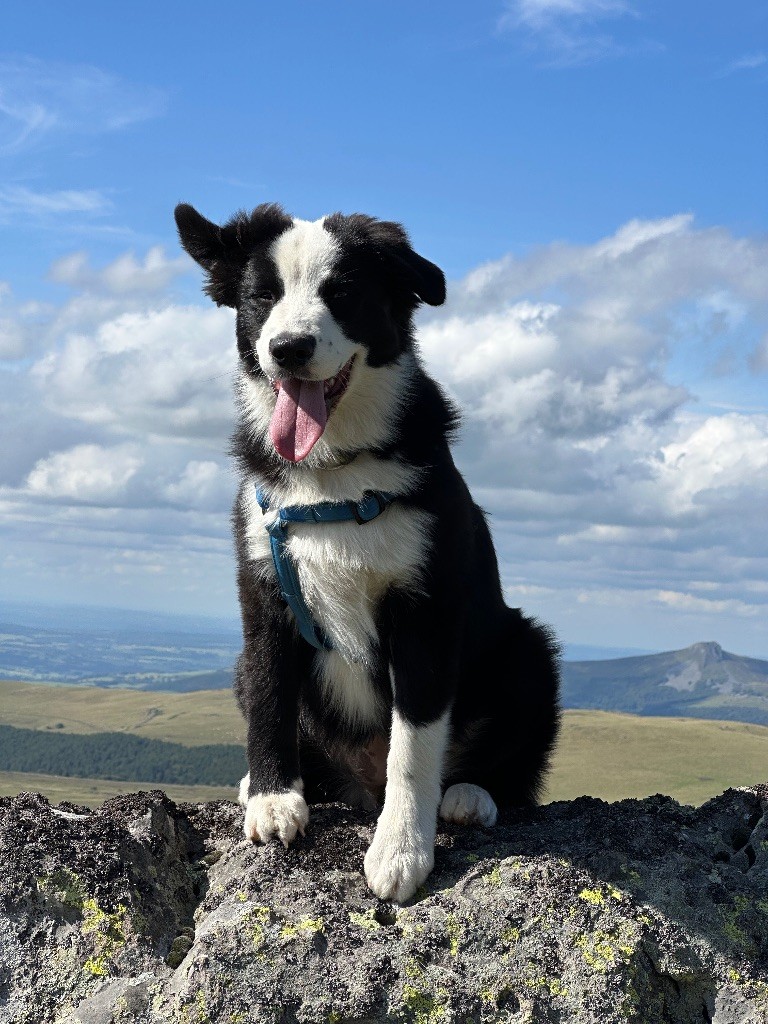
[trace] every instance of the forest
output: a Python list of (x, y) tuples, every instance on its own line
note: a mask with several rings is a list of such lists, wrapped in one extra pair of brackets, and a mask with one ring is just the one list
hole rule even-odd
[(219, 744), (190, 747), (175, 743), (112, 732), (85, 735), (18, 728), (0, 724), (0, 771), (36, 772), (55, 775), (162, 783), (220, 785), (235, 785), (246, 771), (245, 751), (241, 746)]

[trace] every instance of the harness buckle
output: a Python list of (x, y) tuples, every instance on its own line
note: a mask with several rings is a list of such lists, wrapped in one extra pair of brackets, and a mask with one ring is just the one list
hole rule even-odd
[(387, 506), (387, 503), (379, 492), (371, 491), (367, 491), (360, 502), (349, 502), (349, 506), (353, 516), (358, 525), (363, 525), (371, 521), (383, 512)]

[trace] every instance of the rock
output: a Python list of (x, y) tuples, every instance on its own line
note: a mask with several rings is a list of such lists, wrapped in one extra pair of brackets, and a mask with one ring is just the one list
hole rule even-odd
[(494, 829), (443, 827), (439, 830), (435, 872), (408, 907), (381, 902), (368, 891), (362, 875), (363, 854), (372, 837), (375, 816), (338, 805), (315, 806), (307, 835), (286, 851), (279, 845), (255, 846), (242, 838), (240, 809), (227, 802), (176, 805), (159, 791), (115, 798), (94, 812), (68, 804), (55, 808), (33, 793), (0, 800), (0, 1022), (11, 1024), (237, 1024), (271, 1022), (318, 1024), (546, 1022), (764, 1024), (768, 1017), (768, 786), (729, 791), (697, 809), (661, 796), (609, 804), (589, 797), (502, 816)]

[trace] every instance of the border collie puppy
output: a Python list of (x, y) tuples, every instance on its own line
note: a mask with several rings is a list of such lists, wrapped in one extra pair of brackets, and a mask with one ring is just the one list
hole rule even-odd
[(236, 667), (235, 692), (248, 726), (248, 772), (241, 784), (245, 836), (256, 842), (277, 838), (287, 846), (308, 824), (308, 803), (338, 800), (381, 812), (364, 864), (367, 883), (380, 898), (402, 902), (411, 897), (433, 868), (436, 820), (493, 826), (499, 807), (536, 803), (559, 726), (557, 646), (549, 630), (504, 603), (494, 548), (483, 512), (473, 501), (448, 447), (458, 420), (457, 411), (422, 365), (414, 340), (412, 317), (421, 301), (437, 307), (446, 299), (443, 272), (413, 250), (402, 226), (360, 214), (333, 214), (313, 222), (293, 218), (272, 203), (238, 214), (219, 227), (186, 203), (174, 211), (182, 245), (207, 273), (206, 291), (216, 303), (236, 309), (239, 423), (232, 444), (242, 475), (233, 515), (245, 647)]

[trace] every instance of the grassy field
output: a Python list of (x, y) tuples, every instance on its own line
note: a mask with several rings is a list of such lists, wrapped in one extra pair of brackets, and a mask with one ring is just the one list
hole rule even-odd
[(124, 689), (35, 684), (0, 680), (0, 724), (42, 730), (62, 729), (70, 733), (125, 732), (151, 739), (158, 739), (189, 745), (245, 743), (244, 722), (230, 690), (208, 690), (191, 693), (149, 692)]
[(743, 723), (681, 718), (659, 718), (586, 710), (565, 711), (562, 733), (554, 759), (547, 801), (571, 799), (584, 794), (596, 796), (609, 801), (661, 793), (672, 796), (680, 802), (697, 805), (731, 787), (768, 782), (768, 727)]
[[(564, 800), (587, 794), (610, 800), (664, 793), (685, 803), (698, 804), (730, 787), (768, 781), (768, 727), (738, 723), (679, 718), (654, 718), (607, 712), (567, 710), (545, 800)], [(57, 729), (80, 733), (119, 731), (191, 745), (244, 742), (244, 726), (230, 690), (177, 694), (0, 682), (0, 723), (24, 728)], [(130, 791), (157, 788), (156, 784), (135, 782), (126, 783), (0, 771), (0, 795), (14, 795), (22, 790), (38, 790), (53, 799), (96, 805), (111, 796)], [(232, 787), (164, 786), (175, 800), (200, 800), (235, 797), (235, 779)]]
[(53, 803), (65, 801), (95, 807), (112, 797), (141, 790), (147, 791), (161, 789), (176, 802), (200, 802), (219, 799), (237, 800), (237, 786), (224, 787), (192, 786), (129, 781), (125, 782), (17, 772), (0, 772), (0, 796), (14, 796), (24, 791), (41, 793)]

